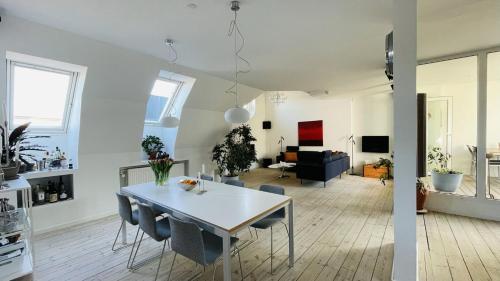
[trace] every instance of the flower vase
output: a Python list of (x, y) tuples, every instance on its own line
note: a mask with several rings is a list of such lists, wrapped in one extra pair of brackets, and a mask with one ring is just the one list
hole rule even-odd
[(174, 164), (174, 160), (169, 158), (166, 154), (165, 156), (161, 158), (157, 158), (149, 161), (150, 166), (155, 176), (155, 183), (158, 187), (167, 185), (168, 183), (170, 172), (171, 169)]
[(161, 171), (159, 172), (154, 172), (155, 176), (155, 183), (158, 187), (167, 185), (169, 177), (169, 172)]

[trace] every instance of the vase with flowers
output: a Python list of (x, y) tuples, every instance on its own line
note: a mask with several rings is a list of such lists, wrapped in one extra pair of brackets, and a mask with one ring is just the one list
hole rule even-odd
[(155, 176), (155, 184), (158, 186), (165, 186), (168, 182), (169, 177), (170, 175), (170, 171), (174, 164), (174, 160), (170, 158), (168, 154), (164, 152), (160, 152), (158, 153), (157, 153), (155, 158), (148, 161), (151, 168), (152, 169)]

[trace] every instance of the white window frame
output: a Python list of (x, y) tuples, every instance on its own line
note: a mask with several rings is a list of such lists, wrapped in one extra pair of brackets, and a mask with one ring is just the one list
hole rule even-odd
[[(170, 99), (163, 109), (160, 115), (159, 121), (155, 121), (145, 120), (145, 124), (149, 125), (158, 126), (161, 124), (161, 120), (166, 116), (171, 113), (172, 110), (174, 106), (174, 104), (184, 83), (185, 82), (177, 80), (161, 77), (156, 77), (158, 78), (154, 81), (160, 80), (168, 82), (177, 84), (177, 87), (175, 91)], [(154, 89), (151, 89), (150, 93), (148, 96), (148, 102), (151, 95), (151, 91)]]
[[(61, 127), (44, 127), (30, 126), (30, 132), (34, 133), (55, 134), (66, 134), (68, 129), (75, 93), (77, 86), (80, 73), (68, 64), (54, 61), (11, 52), (7, 52), (7, 110), (9, 130), (14, 130), (14, 125), (13, 107), (14, 99), (14, 87), (13, 83), (14, 79), (13, 67), (17, 66), (34, 69), (69, 75), (70, 79)], [(55, 66), (59, 64), (61, 67)], [(69, 67), (63, 67), (67, 65)]]

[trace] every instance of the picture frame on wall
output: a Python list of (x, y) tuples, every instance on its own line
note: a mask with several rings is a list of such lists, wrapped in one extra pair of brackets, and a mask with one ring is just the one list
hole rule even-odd
[(323, 146), (323, 120), (317, 120), (315, 121), (306, 121), (298, 122), (298, 134), (299, 146)]

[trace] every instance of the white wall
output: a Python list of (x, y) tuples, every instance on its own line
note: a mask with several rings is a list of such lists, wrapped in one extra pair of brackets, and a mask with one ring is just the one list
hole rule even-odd
[(248, 124), (252, 129), (252, 135), (258, 140), (255, 142), (255, 146), (257, 157), (259, 162), (252, 166), (255, 167), (259, 164), (261, 159), (268, 156), (267, 149), (267, 130), (263, 130), (262, 123), (263, 121), (267, 121), (266, 110), (266, 94), (264, 93), (260, 95), (255, 99), (256, 104), (255, 105), (255, 115), (249, 120)]
[[(393, 150), (394, 122), (393, 117), (394, 113), (393, 102), (393, 93), (387, 93), (383, 94), (366, 95), (352, 98), (352, 132), (355, 137), (356, 144), (354, 148), (354, 160), (355, 172), (362, 175), (362, 168), (365, 163), (374, 163), (380, 158), (386, 158), (391, 159), (390, 156)], [(389, 136), (389, 153), (362, 153), (361, 138), (362, 136)], [(352, 146), (349, 143), (349, 154)]]
[[(173, 67), (166, 62), (154, 57), (114, 46), (66, 32), (30, 22), (15, 17), (5, 16), (0, 24), (0, 54), (4, 54), (8, 50), (80, 65), (87, 66), (88, 70), (82, 101), (79, 149), (79, 168), (74, 177), (75, 185), (75, 200), (63, 203), (36, 208), (34, 212), (34, 222), (35, 230), (39, 231), (96, 218), (117, 212), (114, 192), (118, 190), (118, 167), (136, 163), (141, 158), (140, 143), (142, 137), (147, 99), (154, 82), (161, 70), (169, 70)], [(233, 83), (193, 70), (176, 66), (175, 72), (195, 78), (196, 82), (183, 110), (176, 145), (176, 157), (192, 160), (190, 173), (195, 174), (202, 162), (209, 162), (210, 150), (217, 140), (228, 128), (223, 119), (223, 110), (232, 105), (233, 99), (224, 92)], [(245, 103), (258, 96), (262, 91), (241, 85), (241, 101)], [(6, 85), (5, 60), (0, 60), (0, 95), (4, 100)]]
[(351, 131), (351, 100), (348, 98), (326, 98), (312, 97), (308, 94), (303, 92), (283, 92), (287, 97), (286, 102), (278, 105), (270, 102), (269, 97), (273, 92), (266, 93), (267, 100), (266, 111), (267, 119), (272, 122), (272, 129), (266, 130), (267, 136), (267, 156), (274, 158), (280, 153), (280, 145), (277, 143), (282, 135), (285, 139), (284, 150), (286, 146), (298, 146), (298, 122), (305, 121), (323, 120), (323, 146), (300, 147), (301, 150), (312, 150), (316, 151), (329, 150), (347, 151), (348, 146), (347, 141)]

